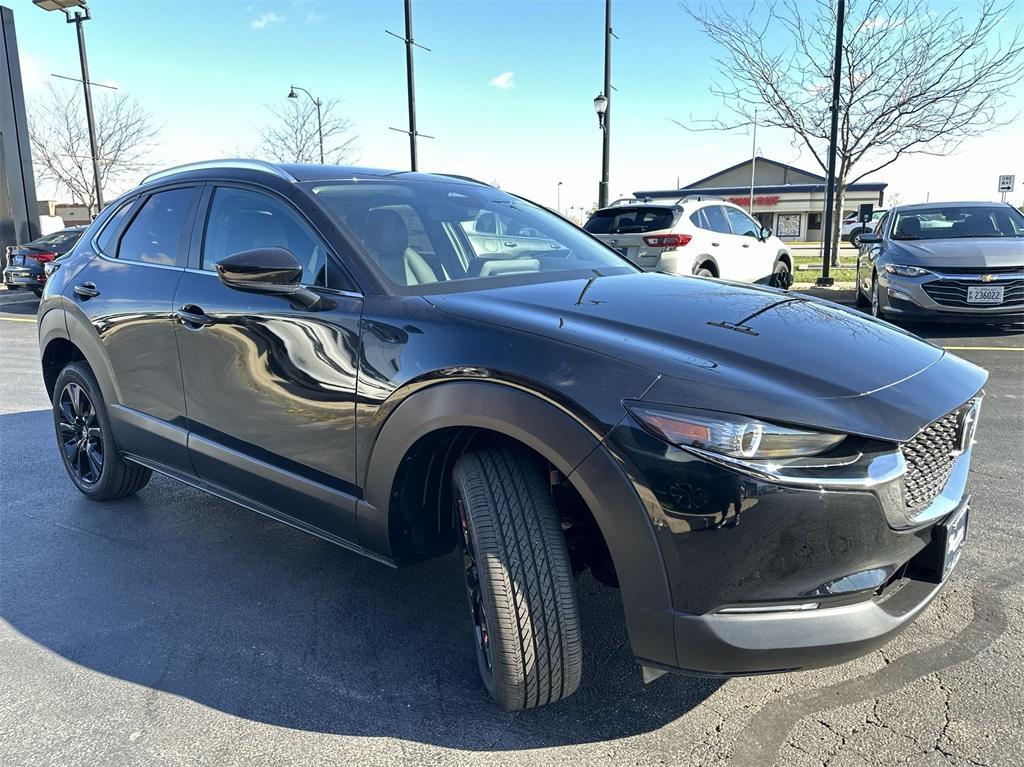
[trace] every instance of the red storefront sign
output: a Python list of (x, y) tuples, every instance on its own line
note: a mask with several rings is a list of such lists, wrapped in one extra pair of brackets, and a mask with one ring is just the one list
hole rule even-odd
[[(753, 204), (761, 206), (773, 206), (778, 204), (780, 199), (777, 194), (772, 196), (756, 196)], [(727, 200), (739, 206), (749, 206), (750, 196), (743, 197), (732, 197)]]

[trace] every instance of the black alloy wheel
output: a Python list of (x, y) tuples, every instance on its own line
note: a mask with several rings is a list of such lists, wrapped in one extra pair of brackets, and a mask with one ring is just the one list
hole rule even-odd
[(72, 381), (66, 384), (60, 392), (57, 413), (62, 452), (68, 471), (83, 485), (95, 485), (101, 477), (104, 459), (104, 445), (102, 432), (98, 422), (95, 407), (84, 388), (78, 383)]

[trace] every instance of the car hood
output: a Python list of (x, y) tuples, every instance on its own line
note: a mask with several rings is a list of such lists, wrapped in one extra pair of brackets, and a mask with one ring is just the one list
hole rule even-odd
[(982, 269), (999, 267), (1024, 266), (1024, 238), (950, 238), (952, 239), (915, 241), (911, 240), (892, 241), (886, 260), (896, 263), (936, 268), (951, 266)]
[[(570, 280), (428, 296), (428, 300), (445, 312), (551, 338), (641, 365), (662, 376), (644, 399), (728, 411), (762, 418), (900, 441), (911, 437), (925, 425), (963, 403), (982, 387), (985, 372), (902, 330), (831, 303), (803, 295), (713, 280), (649, 273)], [(928, 385), (918, 387), (908, 383), (928, 372)]]

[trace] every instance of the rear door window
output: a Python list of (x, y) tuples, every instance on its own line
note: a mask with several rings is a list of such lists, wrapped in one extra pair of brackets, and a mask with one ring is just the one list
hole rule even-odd
[(592, 216), (583, 229), (593, 234), (617, 234), (640, 233), (669, 229), (673, 226), (677, 212), (670, 208), (648, 207), (625, 207), (599, 211)]
[(148, 198), (122, 236), (117, 253), (118, 259), (158, 265), (182, 267), (186, 265), (189, 226), (196, 196), (196, 187), (184, 187), (155, 193)]

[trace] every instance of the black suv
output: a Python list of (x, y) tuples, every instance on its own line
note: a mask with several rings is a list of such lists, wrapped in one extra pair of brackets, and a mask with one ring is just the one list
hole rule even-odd
[[(47, 285), (38, 315), (42, 363), (61, 454), (74, 485), (97, 501), (139, 492), (154, 470), (394, 566), (462, 549), (479, 670), (493, 698), (507, 710), (543, 705), (571, 694), (579, 683), (584, 656), (573, 580), (582, 569), (620, 588), (632, 650), (648, 680), (667, 670), (724, 676), (786, 671), (840, 662), (875, 648), (914, 619), (940, 589), (962, 549), (967, 518), (966, 480), (985, 371), (886, 323), (810, 297), (698, 278), (642, 272), (587, 233), (530, 202), (466, 178), (349, 168), (224, 161), (162, 171), (108, 207)], [(478, 232), (483, 216), (530, 235), (512, 243)]]

